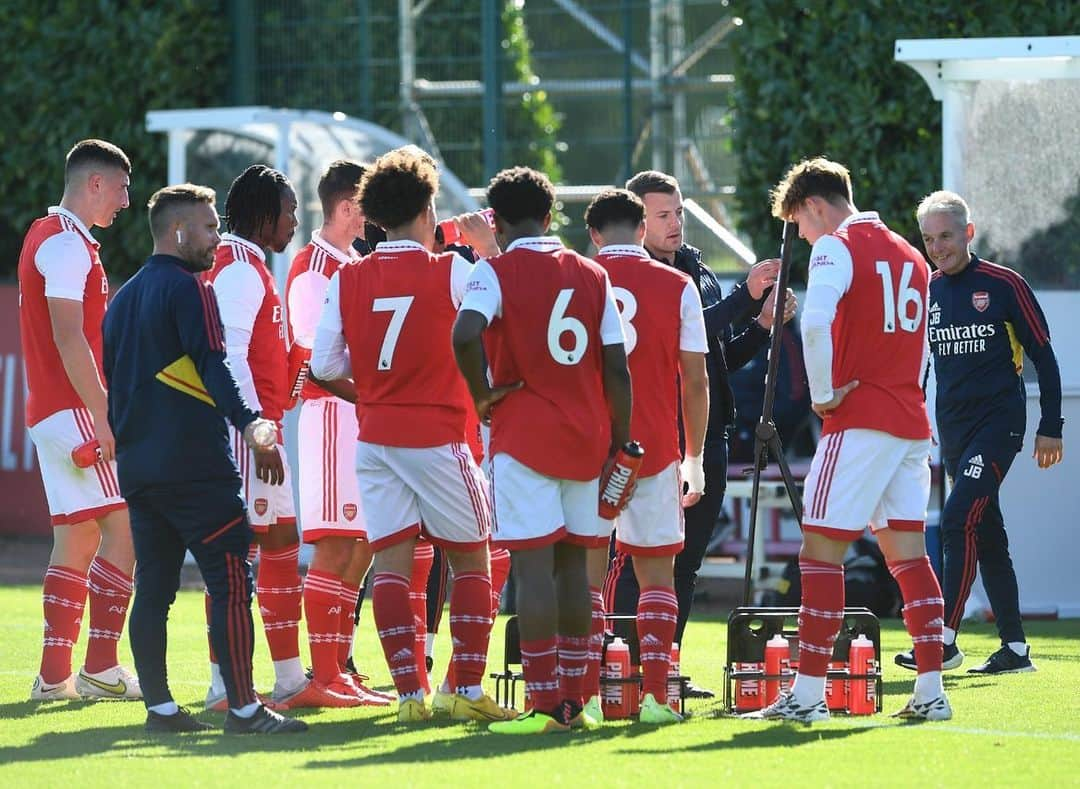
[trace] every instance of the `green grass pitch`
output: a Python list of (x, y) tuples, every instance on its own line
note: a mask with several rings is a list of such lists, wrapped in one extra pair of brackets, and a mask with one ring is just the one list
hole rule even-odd
[[(1038, 673), (987, 678), (949, 672), (945, 681), (956, 716), (948, 723), (904, 725), (883, 715), (837, 719), (808, 727), (720, 718), (720, 701), (690, 703), (687, 723), (656, 729), (630, 722), (610, 722), (597, 732), (513, 739), (487, 733), (480, 725), (444, 722), (407, 726), (396, 724), (391, 708), (300, 712), (312, 727), (308, 735), (226, 738), (219, 733), (152, 738), (144, 735), (142, 703), (78, 702), (35, 705), (26, 700), (38, 664), (41, 633), (39, 588), (2, 587), (0, 593), (6, 632), (0, 652), (0, 786), (18, 788), (41, 786), (95, 787), (306, 786), (674, 786), (1062, 786), (1080, 783), (1080, 621), (1038, 622), (1027, 626)], [(200, 710), (207, 679), (202, 594), (187, 590), (179, 595), (170, 626), (171, 685), (179, 703)], [(702, 616), (690, 625), (681, 662), (697, 684), (721, 689), (726, 625), (721, 618)], [(891, 656), (909, 644), (899, 621), (888, 621), (883, 629), (886, 713), (901, 707), (911, 689), (912, 675), (891, 665)], [(359, 640), (359, 663), (373, 676), (372, 684), (385, 688), (389, 679), (366, 607)], [(972, 625), (962, 633), (961, 644), (973, 666), (997, 647), (992, 626)], [(257, 622), (256, 681), (263, 690), (272, 685), (272, 669)], [(492, 640), (490, 666), (501, 667), (501, 617)], [(436, 649), (437, 675), (448, 653), (448, 636), (442, 633)], [(131, 665), (125, 634), (121, 659)], [(219, 724), (221, 715), (203, 714), (204, 719)], [(75, 654), (81, 661), (86, 632)]]

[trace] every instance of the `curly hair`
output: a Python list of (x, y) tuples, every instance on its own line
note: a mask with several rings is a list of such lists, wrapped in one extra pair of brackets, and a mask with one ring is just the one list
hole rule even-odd
[(545, 174), (527, 167), (515, 167), (499, 172), (490, 182), (486, 192), (488, 204), (498, 216), (511, 225), (527, 220), (542, 221), (551, 211), (555, 201), (555, 188)]
[(416, 146), (408, 145), (391, 151), (379, 157), (372, 166), (367, 169), (360, 182), (360, 205), (367, 219), (385, 230), (391, 230), (405, 225), (413, 221), (428, 209), (438, 190), (439, 180), (437, 164), (431, 156)]

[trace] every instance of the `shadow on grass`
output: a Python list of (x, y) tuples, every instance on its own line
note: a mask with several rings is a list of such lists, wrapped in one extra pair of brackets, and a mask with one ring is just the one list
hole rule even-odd
[[(745, 749), (801, 746), (819, 742), (844, 739), (870, 731), (870, 728), (848, 727), (831, 727), (827, 724), (812, 725), (789, 722), (760, 722), (760, 728), (737, 732), (729, 738), (719, 739), (711, 742), (694, 744), (679, 748), (666, 748), (667, 753), (701, 753), (733, 749)], [(655, 754), (655, 749), (628, 749), (619, 751), (623, 754)]]
[(27, 700), (27, 701), (0, 704), (0, 720), (14, 720), (54, 713), (64, 713), (69, 714), (74, 709), (81, 709), (99, 702), (91, 701), (73, 700), (66, 702), (40, 702)]

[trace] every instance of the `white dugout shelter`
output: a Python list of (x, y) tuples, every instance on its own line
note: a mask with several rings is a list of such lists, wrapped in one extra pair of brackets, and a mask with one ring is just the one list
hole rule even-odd
[[(976, 229), (975, 251), (1012, 268), (1022, 262), (1025, 270), (1035, 265), (1053, 280), (1055, 265), (1064, 273), (1068, 260), (1031, 259), (1034, 238), (1051, 236), (1070, 222), (1070, 206), (1080, 205), (1080, 36), (1022, 38), (897, 40), (894, 59), (913, 68), (926, 82), (942, 110), (942, 187), (962, 194), (970, 205)], [(1039, 417), (1039, 391), (1032, 370), (1024, 369), (1028, 396), (1028, 426), (1025, 447), (1013, 465), (1002, 489), (1001, 500), (1024, 613), (1080, 618), (1080, 585), (1076, 581), (1075, 520), (1080, 507), (1080, 352), (1072, 341), (1080, 332), (1080, 283), (1065, 273), (1057, 281), (1062, 289), (1036, 289), (1049, 324), (1062, 375), (1065, 448), (1064, 462), (1049, 470), (1039, 470), (1030, 456)]]

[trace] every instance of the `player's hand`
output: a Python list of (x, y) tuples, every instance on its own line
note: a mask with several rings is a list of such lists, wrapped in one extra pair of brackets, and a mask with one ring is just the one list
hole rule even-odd
[[(775, 300), (777, 291), (774, 287), (766, 299), (757, 320), (760, 325), (767, 331), (771, 330), (773, 323), (775, 304)], [(789, 287), (786, 291), (783, 314), (783, 322), (787, 323), (794, 317), (797, 306), (797, 300), (792, 290)]]
[(258, 479), (272, 486), (283, 485), (284, 477), (284, 466), (277, 445), (269, 448), (255, 448), (253, 454), (255, 461), (256, 475)]
[(501, 253), (492, 228), (485, 214), (481, 212), (471, 212), (455, 216), (454, 220), (460, 230), (463, 241), (477, 252), (482, 258), (491, 258)]
[(491, 412), (494, 405), (510, 393), (523, 387), (524, 381), (520, 380), (516, 382), (508, 385), (490, 387), (486, 395), (479, 398), (474, 398), (475, 407), (478, 417), (482, 424), (490, 426), (491, 422)]
[(99, 414), (92, 414), (92, 418), (94, 423), (94, 437), (98, 440), (100, 447), (101, 462), (108, 463), (115, 459), (116, 452), (115, 439), (108, 421), (107, 413), (103, 412)]
[(1036, 434), (1033, 454), (1033, 458), (1036, 459), (1039, 468), (1048, 468), (1062, 461), (1063, 457), (1063, 439), (1048, 437)]
[(761, 299), (765, 291), (775, 283), (779, 274), (781, 261), (777, 259), (769, 259), (755, 264), (749, 270), (746, 282), (749, 293), (755, 301)]
[(816, 404), (812, 404), (812, 409), (819, 417), (824, 418), (831, 411), (837, 408), (843, 401), (849, 393), (859, 385), (859, 380), (855, 380), (838, 387), (834, 387), (834, 395), (832, 399), (826, 403)]
[(705, 476), (703, 466), (703, 456), (687, 455), (680, 465), (680, 474), (683, 482), (686, 486), (686, 491), (682, 497), (682, 507), (687, 508), (693, 506), (699, 502), (705, 489)]

